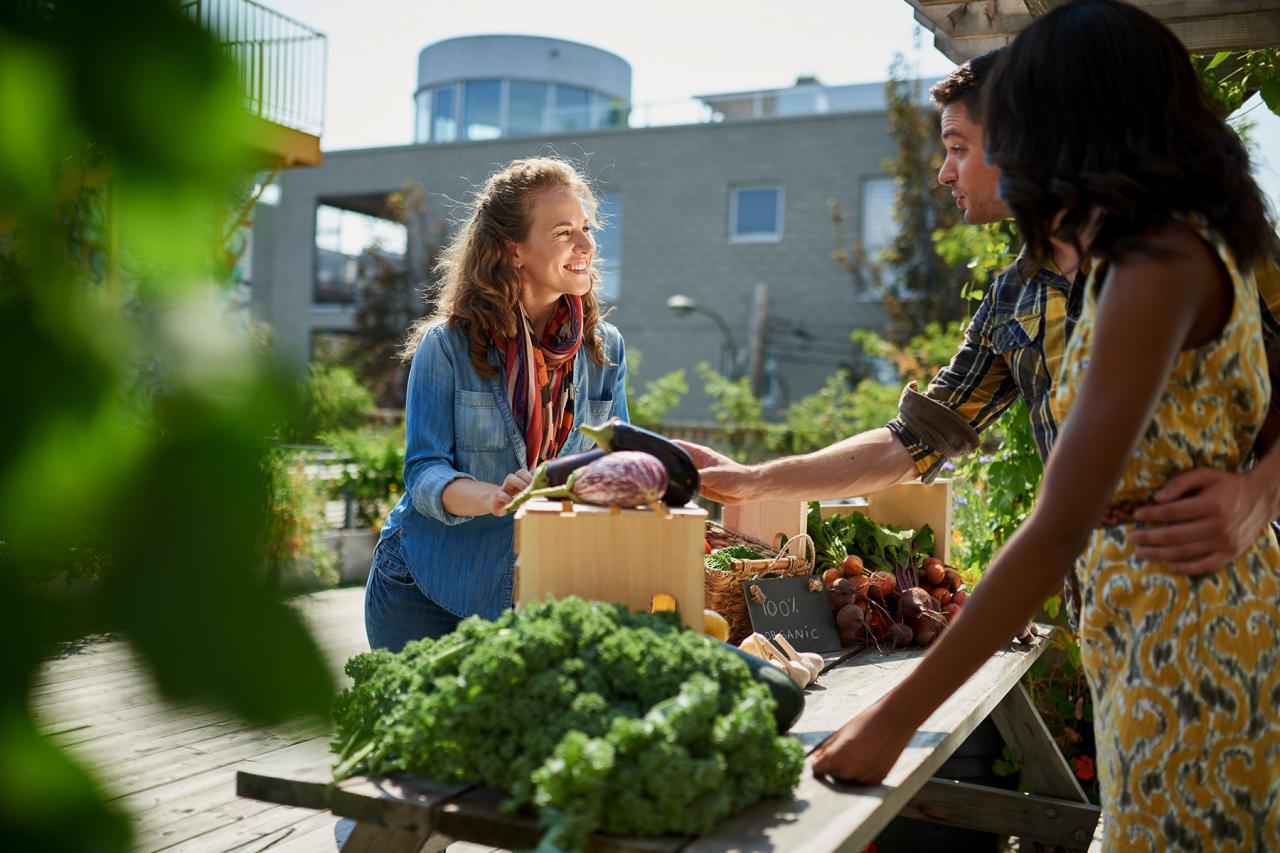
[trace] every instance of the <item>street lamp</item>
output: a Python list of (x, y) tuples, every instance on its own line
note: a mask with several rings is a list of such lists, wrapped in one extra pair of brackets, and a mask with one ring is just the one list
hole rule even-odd
[(692, 298), (682, 294), (676, 294), (669, 297), (666, 302), (667, 307), (679, 316), (686, 316), (691, 313), (699, 313), (710, 317), (717, 325), (724, 338), (724, 343), (730, 358), (730, 379), (736, 379), (739, 375), (739, 352), (737, 344), (731, 329), (724, 317), (717, 312), (702, 305)]

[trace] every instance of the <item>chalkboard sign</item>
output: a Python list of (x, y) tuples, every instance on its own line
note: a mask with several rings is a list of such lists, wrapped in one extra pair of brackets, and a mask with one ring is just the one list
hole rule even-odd
[(772, 639), (774, 633), (781, 633), (798, 651), (821, 652), (835, 651), (841, 648), (833, 615), (830, 609), (826, 592), (819, 578), (812, 576), (792, 576), (741, 581), (753, 630)]

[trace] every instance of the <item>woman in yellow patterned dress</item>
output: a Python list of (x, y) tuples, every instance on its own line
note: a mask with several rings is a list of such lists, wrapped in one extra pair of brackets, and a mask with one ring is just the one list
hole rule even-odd
[(1093, 269), (1081, 318), (1064, 357), (1055, 404), (1063, 429), (1049, 460), (1036, 509), (996, 558), (970, 601), (909, 678), (877, 704), (849, 722), (815, 754), (814, 772), (864, 784), (882, 780), (919, 725), (1030, 617), (1074, 563), (1082, 594), (1082, 660), (1093, 692), (1106, 850), (1280, 851), (1280, 548), (1272, 528), (1261, 528), (1251, 549), (1213, 574), (1192, 578), (1135, 557), (1127, 513), (1177, 473), (1202, 466), (1237, 472), (1248, 465), (1271, 398), (1253, 270), (1276, 246), (1241, 142), (1211, 111), (1182, 44), (1156, 19), (1117, 0), (1079, 0), (1044, 15), (1017, 37), (988, 84), (985, 134), (988, 160), (1001, 168), (1000, 194), (1015, 212), (1030, 252), (1059, 261), (1086, 255)]

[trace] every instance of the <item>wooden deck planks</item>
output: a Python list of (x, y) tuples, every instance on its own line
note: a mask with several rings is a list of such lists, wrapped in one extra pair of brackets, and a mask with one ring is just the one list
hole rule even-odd
[[(137, 851), (210, 851), (337, 851), (334, 829), (338, 819), (331, 814), (245, 799), (235, 793), (235, 770), (245, 759), (266, 756), (316, 737), (319, 723), (296, 721), (266, 731), (240, 720), (228, 711), (197, 703), (171, 703), (160, 697), (140, 657), (122, 640), (99, 640), (44, 665), (33, 681), (32, 703), (43, 730), (93, 769), (109, 794), (134, 815)], [(349, 656), (367, 650), (364, 629), (362, 588), (347, 588), (298, 597), (291, 602), (303, 616), (336, 676)]]

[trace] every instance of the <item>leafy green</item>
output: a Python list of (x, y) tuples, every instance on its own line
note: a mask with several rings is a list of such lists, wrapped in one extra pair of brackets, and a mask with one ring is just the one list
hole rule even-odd
[(790, 795), (802, 769), (805, 751), (796, 739), (778, 736), (769, 689), (752, 678), (744, 661), (724, 646), (683, 628), (672, 614), (628, 614), (623, 607), (571, 598), (507, 612), (493, 623), (470, 617), (444, 639), (410, 642), (399, 655), (380, 650), (353, 657), (345, 667), (354, 684), (336, 702), (335, 777), (403, 771), (426, 774), (445, 784), (476, 782), (507, 792), (504, 810), (533, 809), (547, 830), (538, 851), (583, 850), (593, 832), (630, 835), (699, 834), (761, 798)]
[(741, 545), (733, 545), (718, 549), (704, 556), (704, 563), (706, 568), (727, 571), (732, 569), (732, 561), (737, 560), (749, 560), (766, 559), (765, 555), (751, 548)]
[(819, 572), (828, 568), (841, 567), (846, 556), (853, 553), (862, 558), (864, 566), (874, 571), (889, 571), (903, 579), (914, 579), (919, 560), (935, 551), (936, 536), (928, 524), (917, 529), (879, 524), (860, 511), (822, 519), (820, 504), (810, 501), (807, 525), (807, 531), (815, 543), (818, 554), (815, 569)]

